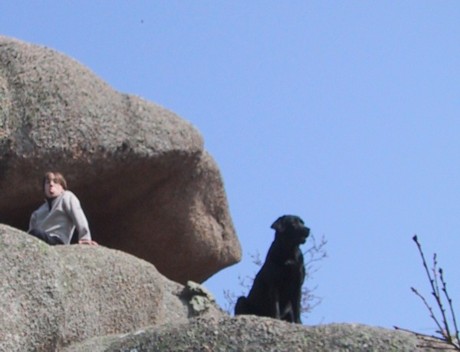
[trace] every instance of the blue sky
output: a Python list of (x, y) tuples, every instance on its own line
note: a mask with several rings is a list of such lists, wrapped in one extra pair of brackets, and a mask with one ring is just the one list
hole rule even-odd
[(303, 323), (355, 322), (386, 327), (395, 325), (425, 333), (433, 333), (436, 328), (422, 304), (409, 289), (414, 285), (430, 299), (430, 293), (412, 236), (417, 233), (428, 256), (437, 251), (440, 263), (445, 270), (450, 292), (460, 313), (460, 284), (457, 279), (460, 218), (460, 89), (460, 1), (276, 1), (272, 0), (234, 1), (33, 1), (15, 0), (0, 3), (0, 33), (57, 50), (79, 61), (119, 91), (140, 96), (170, 109), (195, 125), (204, 136), (205, 146), (217, 161), (223, 176), (233, 219), (244, 253), (241, 263), (218, 273), (204, 284), (224, 306), (223, 290), (241, 292), (237, 276), (253, 275), (258, 268), (251, 262), (251, 254), (259, 253), (263, 258), (273, 238), (270, 225), (278, 216), (289, 213), (301, 215), (316, 237), (326, 236), (328, 257), (320, 263), (319, 270), (307, 284), (318, 287), (316, 294), (324, 300)]

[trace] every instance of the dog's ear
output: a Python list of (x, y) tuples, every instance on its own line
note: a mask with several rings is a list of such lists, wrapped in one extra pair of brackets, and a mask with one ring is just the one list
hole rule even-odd
[(275, 230), (277, 232), (283, 232), (283, 231), (285, 227), (285, 220), (284, 222), (285, 216), (280, 216), (271, 226), (271, 228)]

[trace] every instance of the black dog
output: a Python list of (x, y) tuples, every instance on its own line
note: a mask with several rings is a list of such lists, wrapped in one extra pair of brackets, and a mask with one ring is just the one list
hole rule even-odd
[(303, 255), (299, 248), (301, 244), (305, 243), (310, 231), (301, 218), (293, 215), (284, 215), (276, 220), (270, 227), (276, 231), (274, 240), (269, 250), (264, 264), (254, 279), (253, 285), (247, 297), (242, 296), (238, 298), (235, 308), (235, 315), (244, 314), (250, 314), (269, 317), (296, 323), (301, 323), (300, 313), (301, 307), (301, 290), (305, 277), (305, 271)]

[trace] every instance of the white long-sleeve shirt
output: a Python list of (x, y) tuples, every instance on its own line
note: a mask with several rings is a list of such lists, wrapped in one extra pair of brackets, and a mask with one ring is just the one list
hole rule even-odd
[(72, 234), (76, 227), (80, 240), (91, 240), (91, 235), (87, 219), (81, 207), (80, 202), (76, 196), (70, 191), (66, 190), (52, 201), (51, 210), (47, 201), (35, 211), (31, 215), (29, 226), (29, 232), (33, 229), (38, 229), (44, 231), (50, 235), (59, 237), (65, 244), (70, 244)]

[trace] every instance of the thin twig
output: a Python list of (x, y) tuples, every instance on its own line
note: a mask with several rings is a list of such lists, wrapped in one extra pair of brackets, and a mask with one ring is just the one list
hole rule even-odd
[(440, 267), (439, 272), (439, 273), (442, 285), (442, 290), (449, 304), (450, 312), (454, 326), (455, 330), (455, 342), (459, 347), (460, 345), (460, 340), (459, 336), (460, 334), (455, 313), (453, 306), (453, 302), (447, 290), (447, 284), (444, 278), (444, 274), (442, 269)]
[(456, 347), (446, 342), (444, 338), (438, 336), (419, 333), (415, 331), (408, 329), (402, 328), (397, 326), (393, 326), (395, 330), (398, 330), (413, 334), (418, 338), (424, 342), (424, 344), (418, 344), (417, 347), (425, 348), (429, 348), (430, 351), (433, 350), (445, 351), (450, 350), (458, 350)]
[(435, 297), (439, 297), (440, 296), (438, 279), (437, 276), (437, 255), (435, 252), (433, 255), (433, 265), (432, 269), (433, 277), (433, 286), (432, 284), (433, 290), (433, 294)]
[(415, 288), (411, 287), (411, 289), (422, 301), (428, 310), (430, 314), (430, 316), (434, 321), (439, 329), (438, 331), (444, 338), (444, 336), (442, 333), (442, 327), (440, 323), (436, 317), (431, 306), (428, 303), (424, 296), (419, 293)]
[(398, 330), (408, 332), (413, 334), (419, 337), (427, 337), (435, 339), (440, 341), (444, 341), (445, 343), (445, 340), (441, 337), (433, 335), (430, 335), (419, 333), (415, 331), (408, 329), (402, 328), (397, 326), (393, 326), (395, 330)]
[(434, 280), (432, 281), (434, 282), (432, 295), (433, 295), (437, 303), (439, 309), (441, 313), (444, 325), (444, 330), (441, 331), (441, 333), (446, 339), (450, 341), (452, 337), (446, 314), (446, 311), (442, 302), (442, 298), (439, 287), (438, 273), (442, 272), (442, 269), (438, 269), (437, 255), (435, 252), (433, 255), (433, 268), (432, 268)]

